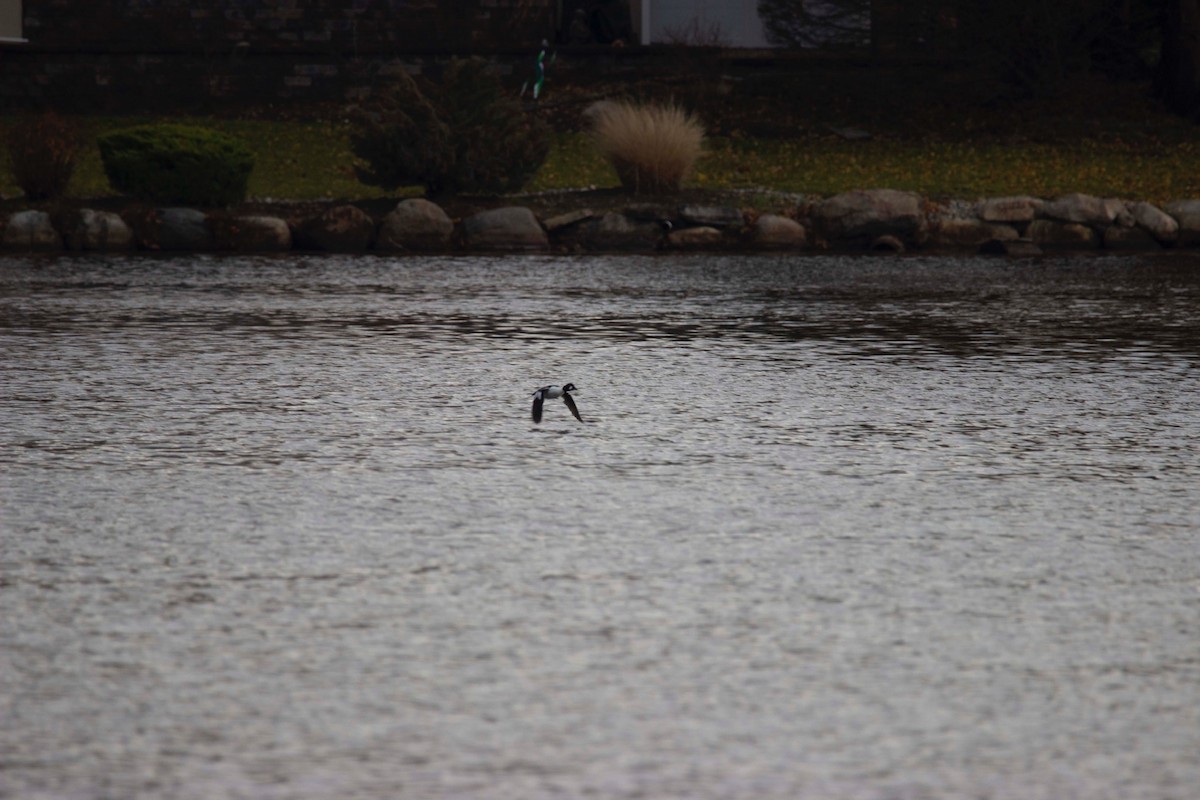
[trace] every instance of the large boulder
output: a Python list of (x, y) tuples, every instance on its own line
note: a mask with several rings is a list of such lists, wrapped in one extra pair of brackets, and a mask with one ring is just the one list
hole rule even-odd
[(556, 235), (586, 220), (592, 219), (595, 215), (591, 209), (578, 209), (553, 216), (542, 220), (542, 225), (549, 234)]
[(242, 252), (283, 252), (291, 249), (293, 240), (290, 228), (285, 220), (270, 216), (247, 215), (229, 218), (216, 226), (219, 243), (221, 247)]
[(48, 251), (61, 250), (63, 246), (62, 238), (51, 222), (50, 216), (46, 211), (28, 210), (15, 213), (9, 219), (3, 232), (3, 246), (8, 249), (24, 251)]
[(1129, 211), (1136, 225), (1147, 232), (1162, 244), (1173, 244), (1179, 237), (1179, 223), (1171, 216), (1150, 203), (1144, 202), (1138, 202), (1129, 205)]
[(1147, 231), (1141, 227), (1113, 225), (1105, 229), (1102, 236), (1103, 248), (1111, 250), (1158, 250), (1161, 246), (1158, 241)]
[(1041, 199), (1028, 196), (1009, 196), (1005, 197), (989, 198), (979, 201), (977, 208), (977, 214), (979, 219), (985, 222), (996, 223), (1027, 223), (1032, 221), (1044, 203)]
[(116, 213), (83, 208), (68, 216), (64, 223), (63, 238), (67, 249), (78, 251), (119, 251), (132, 249), (134, 242), (134, 235), (129, 225)]
[(886, 234), (875, 238), (870, 245), (870, 250), (875, 253), (880, 254), (902, 254), (906, 252), (906, 247), (903, 241), (899, 238), (890, 234)]
[(1200, 244), (1200, 200), (1183, 200), (1170, 203), (1164, 207), (1164, 211), (1177, 221), (1178, 226), (1177, 243), (1181, 246), (1188, 246)]
[(166, 251), (201, 251), (213, 249), (215, 242), (206, 214), (198, 210), (187, 208), (164, 208), (156, 210), (154, 223), (150, 236), (149, 246)]
[(651, 221), (639, 221), (621, 213), (609, 212), (599, 217), (591, 219), (576, 226), (572, 241), (587, 250), (604, 251), (652, 250), (658, 246), (663, 237), (663, 223)]
[(1040, 215), (1051, 220), (1069, 223), (1075, 223), (1099, 227), (1111, 224), (1124, 209), (1124, 202), (1114, 198), (1100, 198), (1085, 194), (1076, 193), (1063, 196), (1042, 205)]
[(744, 219), (742, 211), (738, 208), (719, 206), (709, 206), (688, 204), (680, 207), (676, 217), (685, 224), (718, 228), (739, 227), (743, 225)]
[(1048, 220), (1035, 220), (1029, 227), (1027, 234), (1029, 239), (1040, 247), (1046, 249), (1088, 249), (1098, 247), (1099, 241), (1096, 231), (1090, 226), (1080, 223), (1071, 223)]
[(423, 198), (411, 198), (401, 202), (382, 220), (376, 241), (376, 248), (382, 250), (410, 250), (429, 251), (444, 250), (449, 248), (454, 230), (454, 222), (440, 206)]
[(916, 193), (886, 189), (853, 191), (837, 195), (820, 202), (813, 208), (813, 218), (826, 237), (831, 240), (851, 239), (872, 241), (881, 236), (890, 235), (905, 241), (916, 242), (923, 241), (927, 232), (924, 210), (924, 199)]
[(990, 241), (1016, 240), (1019, 234), (1011, 225), (987, 222), (980, 219), (960, 218), (941, 218), (931, 221), (929, 242), (935, 247), (952, 248), (977, 248)]
[(466, 245), (471, 248), (490, 250), (521, 251), (547, 249), (549, 244), (547, 234), (530, 208), (513, 206), (493, 209), (477, 213), (464, 220), (463, 232)]
[(711, 226), (697, 226), (673, 230), (666, 237), (665, 246), (670, 249), (693, 250), (711, 249), (719, 247), (725, 243), (725, 237), (721, 230)]
[(678, 208), (664, 203), (646, 202), (640, 202), (625, 206), (622, 213), (631, 220), (638, 222), (649, 222), (661, 225), (669, 222), (673, 224), (683, 222), (677, 218)]
[(767, 249), (793, 249), (803, 247), (806, 243), (806, 231), (803, 225), (789, 217), (773, 214), (763, 214), (756, 219), (750, 230), (748, 241), (753, 247)]
[(341, 253), (363, 252), (369, 248), (375, 233), (375, 223), (367, 213), (352, 205), (346, 204), (331, 207), (317, 216), (301, 221), (295, 232), (295, 242), (301, 249)]

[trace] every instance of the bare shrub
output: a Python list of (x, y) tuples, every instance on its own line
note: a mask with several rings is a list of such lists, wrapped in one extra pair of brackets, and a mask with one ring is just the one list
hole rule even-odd
[(480, 58), (451, 61), (439, 84), (402, 74), (395, 85), (378, 93), (353, 115), (357, 126), (351, 137), (352, 151), (366, 164), (355, 168), (361, 182), (389, 190), (415, 184), (423, 185), (429, 197), (467, 193), (503, 193), (517, 190), (533, 176), (544, 162), (550, 147), (549, 130), (539, 118), (524, 111), (518, 102), (504, 94), (502, 85), (489, 64)]
[(65, 194), (74, 170), (82, 139), (79, 126), (75, 123), (49, 112), (19, 120), (10, 128), (5, 142), (13, 178), (28, 200), (37, 201), (57, 198)]
[(591, 137), (598, 150), (612, 165), (625, 189), (633, 193), (664, 193), (678, 191), (702, 153), (704, 134), (703, 126), (695, 116), (675, 105), (640, 105), (624, 102), (605, 102), (593, 107), (588, 115), (591, 125)]

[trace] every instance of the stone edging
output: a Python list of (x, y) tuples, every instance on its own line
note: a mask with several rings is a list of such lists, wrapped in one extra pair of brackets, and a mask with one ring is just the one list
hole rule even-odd
[(363, 252), (652, 252), (661, 250), (842, 251), (903, 252), (910, 249), (1028, 255), (1049, 251), (1142, 250), (1200, 246), (1200, 200), (1182, 200), (1158, 208), (1148, 203), (1073, 194), (1051, 200), (1022, 196), (936, 202), (912, 192), (879, 189), (854, 191), (826, 198), (801, 199), (782, 215), (732, 207), (633, 202), (620, 211), (576, 210), (539, 219), (529, 208), (513, 205), (477, 212), (456, 223), (440, 206), (423, 199), (407, 199), (378, 221), (354, 205), (336, 205), (313, 217), (291, 222), (278, 217), (205, 212), (184, 208), (159, 208), (134, 215), (84, 209), (58, 215), (36, 210), (16, 212), (5, 221), (0, 247), (9, 252), (92, 251)]

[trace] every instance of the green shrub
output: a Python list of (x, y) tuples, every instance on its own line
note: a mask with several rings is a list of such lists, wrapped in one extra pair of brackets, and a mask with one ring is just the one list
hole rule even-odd
[(463, 192), (502, 193), (519, 190), (540, 168), (550, 149), (547, 126), (523, 111), (517, 101), (504, 96), (502, 86), (485, 61), (475, 58), (452, 61), (439, 84), (416, 80), (404, 73), (393, 87), (379, 93), (355, 115), (356, 128), (351, 137), (352, 152), (367, 164), (356, 169), (362, 183), (390, 190), (414, 184), (423, 186), (430, 197)]
[(249, 177), (254, 165), (253, 155), (239, 140), (211, 130), (176, 124), (141, 126), (113, 132), (99, 137), (98, 144), (105, 172), (112, 186), (121, 193), (152, 203), (174, 203), (205, 206), (227, 206), (237, 204), (245, 199)]
[(74, 170), (81, 142), (81, 137), (77, 126), (47, 111), (46, 113), (21, 120), (11, 127), (6, 138), (7, 151), (14, 180), (29, 200), (35, 201), (58, 198), (65, 193)]
[(445, 183), (452, 159), (450, 132), (414, 79), (403, 72), (394, 86), (375, 95), (368, 106), (357, 111), (355, 115), (356, 128), (351, 134), (351, 147), (353, 154), (365, 161), (367, 166), (356, 166), (356, 172), (361, 183), (390, 190), (407, 185), (422, 185), (432, 195)]
[(602, 102), (590, 108), (591, 137), (596, 148), (612, 165), (625, 189), (633, 193), (658, 193), (678, 191), (702, 153), (704, 134), (703, 126), (695, 117), (676, 106), (636, 105), (623, 102)]

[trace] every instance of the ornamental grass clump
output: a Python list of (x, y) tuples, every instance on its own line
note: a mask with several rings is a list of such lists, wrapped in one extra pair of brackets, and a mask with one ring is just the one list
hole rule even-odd
[(606, 102), (593, 109), (591, 116), (591, 138), (598, 151), (610, 162), (625, 189), (630, 192), (655, 194), (676, 192), (690, 174), (702, 152), (704, 137), (703, 125), (695, 116), (677, 106), (639, 105), (623, 102)]
[(30, 201), (37, 201), (55, 199), (65, 194), (74, 170), (82, 139), (77, 125), (48, 112), (20, 120), (9, 129), (6, 143), (13, 179)]

